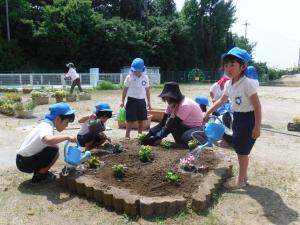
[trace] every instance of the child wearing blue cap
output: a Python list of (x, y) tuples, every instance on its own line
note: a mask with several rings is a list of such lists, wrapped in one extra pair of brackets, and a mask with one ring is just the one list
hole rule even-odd
[(229, 99), (231, 100), (234, 113), (233, 114), (233, 118), (232, 131), (233, 129), (232, 143), (233, 147), (237, 154), (239, 165), (239, 172), (238, 177), (229, 180), (225, 183), (225, 187), (232, 189), (244, 187), (248, 182), (247, 169), (248, 171), (249, 155), (251, 150), (256, 140), (260, 136), (261, 116), (261, 105), (257, 93), (257, 89), (251, 80), (244, 75), (251, 57), (246, 50), (235, 47), (223, 56), (223, 65), (225, 73), (230, 77), (230, 81), (225, 84), (225, 90), (223, 95), (207, 112), (204, 118), (207, 122), (209, 114), (213, 112), (222, 105)]
[(254, 84), (256, 88), (259, 88), (258, 74), (256, 68), (253, 66), (248, 66), (246, 71), (245, 73), (246, 77), (248, 77)]
[(199, 106), (201, 108), (202, 112), (206, 112), (207, 110), (208, 105), (209, 107), (209, 102), (207, 97), (203, 95), (198, 95), (197, 97), (196, 95), (195, 101)]
[(110, 143), (110, 139), (105, 135), (103, 131), (105, 131), (105, 124), (108, 119), (112, 117), (112, 110), (109, 104), (105, 102), (98, 102), (95, 106), (95, 114), (94, 114), (80, 118), (78, 122), (82, 124), (82, 126), (77, 136), (78, 142), (80, 146), (84, 147), (88, 150), (102, 145), (107, 139)]
[(120, 107), (124, 106), (125, 99), (127, 95), (127, 100), (125, 108), (126, 108), (126, 133), (125, 138), (129, 139), (131, 130), (134, 122), (137, 121), (138, 123), (138, 133), (140, 134), (142, 133), (143, 121), (147, 119), (147, 110), (145, 98), (147, 98), (148, 106), (149, 110), (151, 110), (150, 95), (150, 88), (148, 75), (144, 74), (145, 69), (144, 60), (140, 58), (137, 58), (132, 61), (130, 73), (124, 80), (124, 88), (122, 94), (122, 101)]
[(57, 144), (62, 142), (68, 140), (72, 142), (76, 142), (76, 137), (72, 135), (54, 135), (54, 127), (59, 132), (63, 131), (67, 127), (69, 122), (73, 122), (75, 117), (75, 111), (70, 108), (66, 103), (61, 102), (49, 106), (49, 113), (46, 115), (44, 120), (34, 129), (29, 133), (22, 144), (17, 153), (16, 160), (16, 164), (18, 169), (23, 172), (30, 173), (34, 173), (30, 183), (33, 185), (37, 185), (43, 183), (47, 183), (55, 180), (56, 176), (52, 173), (49, 170), (57, 160), (59, 155), (59, 149)]

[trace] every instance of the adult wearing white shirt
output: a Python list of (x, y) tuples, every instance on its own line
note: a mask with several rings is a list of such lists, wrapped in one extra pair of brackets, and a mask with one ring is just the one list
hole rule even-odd
[(77, 85), (80, 92), (82, 92), (83, 91), (80, 83), (80, 77), (78, 73), (76, 71), (74, 64), (70, 62), (71, 63), (66, 64), (67, 68), (69, 68), (68, 72), (67, 72), (64, 77), (65, 81), (68, 77), (70, 77), (72, 82), (71, 87), (70, 94), (72, 94), (75, 87)]

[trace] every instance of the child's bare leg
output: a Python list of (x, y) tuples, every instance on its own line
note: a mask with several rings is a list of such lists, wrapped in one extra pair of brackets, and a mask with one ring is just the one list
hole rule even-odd
[(126, 128), (126, 133), (125, 137), (128, 138), (130, 138), (130, 133), (134, 122), (130, 122), (132, 121), (128, 122), (127, 121)]
[(240, 184), (244, 182), (246, 179), (247, 181), (247, 172), (249, 160), (249, 156), (247, 155), (239, 155), (238, 153), (239, 169), (239, 173), (237, 182)]
[(48, 173), (49, 169), (51, 168), (58, 158), (59, 156), (59, 152), (57, 152), (57, 153), (53, 160), (47, 167), (43, 168), (38, 171), (40, 174), (44, 174)]
[(138, 134), (141, 134), (143, 130), (143, 122), (144, 122), (142, 119), (141, 121), (137, 121), (138, 123)]

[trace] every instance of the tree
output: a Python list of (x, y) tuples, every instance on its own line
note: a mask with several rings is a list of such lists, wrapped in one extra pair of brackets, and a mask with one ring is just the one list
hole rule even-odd
[(253, 51), (257, 44), (256, 42), (252, 43), (250, 43), (248, 39), (242, 36), (238, 36), (236, 33), (233, 37), (234, 43), (235, 46), (246, 50), (248, 51), (248, 53), (252, 54)]

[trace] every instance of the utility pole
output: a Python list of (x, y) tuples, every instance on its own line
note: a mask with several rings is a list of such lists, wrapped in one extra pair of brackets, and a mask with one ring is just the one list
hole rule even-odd
[(7, 40), (10, 41), (10, 27), (9, 20), (8, 5), (8, 0), (5, 0), (5, 2), (6, 6), (5, 4), (6, 12), (6, 19), (7, 33)]
[(298, 68), (300, 68), (300, 46), (299, 48), (299, 55), (298, 64)]
[(244, 36), (246, 40), (247, 38), (247, 27), (250, 25), (247, 21), (246, 19), (245, 24), (243, 24), (245, 27), (245, 35)]

